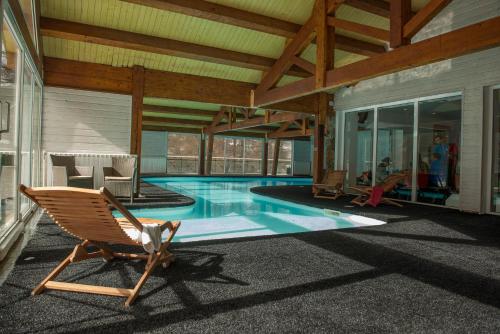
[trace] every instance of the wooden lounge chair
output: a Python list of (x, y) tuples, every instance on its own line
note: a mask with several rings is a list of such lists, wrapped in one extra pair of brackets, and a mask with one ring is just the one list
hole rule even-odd
[[(64, 187), (28, 188), (20, 184), (19, 190), (46, 211), (49, 216), (66, 232), (82, 240), (66, 258), (32, 291), (32, 295), (40, 294), (46, 289), (109, 295), (127, 297), (126, 306), (132, 304), (138, 295), (139, 291), (157, 265), (162, 264), (166, 269), (174, 260), (174, 255), (166, 251), (179, 227), (181, 222), (167, 222), (159, 220), (144, 218), (135, 218), (105, 187), (98, 190)], [(147, 260), (144, 273), (133, 289), (106, 287), (54, 281), (61, 271), (71, 263), (101, 257), (108, 261), (115, 258), (124, 259), (138, 259)], [(113, 251), (109, 245), (116, 244), (137, 246), (142, 248), (142, 244), (134, 240), (127, 234), (127, 230), (135, 229), (142, 233), (143, 225), (153, 223), (160, 224), (162, 232), (168, 228), (169, 232), (166, 240), (162, 242), (160, 249), (150, 254), (128, 253), (121, 253)], [(110, 209), (109, 203), (117, 209), (125, 218), (114, 218)], [(96, 246), (99, 251), (91, 252), (87, 251), (88, 246)]]
[[(383, 180), (378, 186), (382, 188), (384, 194), (392, 191), (399, 183), (407, 178), (407, 173), (403, 172), (401, 173), (395, 173), (390, 175)], [(357, 191), (362, 193), (352, 200), (351, 203), (359, 205), (364, 206), (369, 203), (370, 197), (374, 188), (370, 187), (349, 187), (349, 188)], [(382, 196), (379, 203), (394, 205), (400, 207), (404, 207), (401, 204), (389, 198)]]
[(313, 190), (315, 198), (325, 198), (334, 200), (346, 194), (343, 190), (346, 171), (342, 170), (337, 170), (335, 171), (329, 171), (325, 176), (320, 184), (313, 184)]

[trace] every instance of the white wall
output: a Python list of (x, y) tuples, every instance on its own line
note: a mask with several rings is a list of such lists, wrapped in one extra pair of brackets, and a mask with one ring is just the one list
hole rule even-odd
[[(453, 92), (463, 92), (462, 144), (460, 209), (477, 212), (481, 210), (481, 198), (483, 126), (484, 107), (483, 94), (484, 87), (500, 83), (500, 47), (492, 49), (388, 75), (360, 82), (353, 87), (343, 89), (336, 93), (335, 106), (337, 112), (354, 108), (414, 98)], [(414, 37), (414, 41), (421, 40), (453, 30), (500, 15), (500, 0), (454, 0), (419, 33)]]
[(42, 121), (42, 150), (51, 152), (128, 154), (130, 147), (131, 110), (131, 96), (51, 87), (45, 87), (44, 96), (44, 109)]

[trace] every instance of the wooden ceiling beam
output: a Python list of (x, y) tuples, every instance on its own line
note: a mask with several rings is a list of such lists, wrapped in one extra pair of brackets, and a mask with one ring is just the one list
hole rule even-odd
[(315, 64), (312, 63), (304, 59), (299, 56), (293, 56), (291, 60), (294, 64), (312, 74), (315, 74)]
[[(271, 58), (212, 47), (195, 44), (164, 38), (125, 31), (95, 26), (79, 23), (43, 17), (41, 19), (41, 31), (44, 36), (121, 48), (190, 59), (262, 71), (268, 70), (272, 67), (276, 60)], [(286, 74), (299, 77), (306, 77), (311, 74), (299, 68), (293, 67), (287, 69)]]
[(256, 117), (237, 122), (230, 124), (226, 124), (208, 127), (206, 130), (207, 133), (219, 133), (234, 130), (238, 130), (252, 128), (260, 126), (284, 122), (289, 122), (293, 121), (297, 119), (303, 119), (304, 115), (297, 113), (288, 113), (284, 112), (284, 113), (269, 114), (265, 116)]
[(197, 109), (183, 108), (167, 106), (152, 105), (148, 104), (143, 104), (143, 112), (148, 112), (169, 115), (195, 116), (206, 117), (214, 117), (217, 113), (217, 111), (209, 110), (201, 110)]
[(404, 27), (411, 17), (411, 0), (391, 0), (390, 31), (390, 46), (393, 48), (397, 48), (403, 45), (409, 44), (410, 40), (404, 36), (403, 29), (404, 31)]
[(372, 14), (388, 18), (390, 17), (390, 5), (388, 2), (381, 0), (346, 0), (344, 4), (367, 12)]
[(314, 133), (314, 129), (306, 129), (305, 131), (301, 130), (291, 130), (280, 132), (273, 132), (268, 134), (267, 137), (269, 139), (285, 139), (289, 138), (306, 137), (311, 137)]
[(316, 89), (314, 78), (306, 78), (261, 94), (255, 94), (253, 103), (257, 107), (263, 107), (269, 104), (303, 96), (344, 86), (383, 75), (433, 63), (444, 60), (500, 46), (500, 17), (496, 17), (412, 44), (400, 47), (385, 53), (361, 61), (328, 71), (326, 86), (322, 89)]
[(403, 32), (404, 37), (410, 39), (428, 23), (444, 8), (452, 1), (450, 0), (431, 0), (420, 10), (406, 23), (404, 27)]
[(328, 17), (328, 24), (329, 26), (344, 30), (349, 31), (370, 37), (383, 41), (387, 41), (388, 42), (390, 38), (388, 30), (376, 28), (375, 27), (346, 20), (341, 19), (334, 17)]
[(384, 46), (371, 43), (359, 40), (349, 37), (337, 34), (336, 33), (335, 42), (336, 48), (343, 51), (361, 55), (369, 57), (385, 53), (386, 51)]
[(142, 118), (143, 122), (152, 122), (164, 125), (176, 125), (197, 126), (202, 127), (207, 126), (211, 124), (211, 121), (191, 120), (184, 119), (180, 119), (169, 117), (161, 117), (147, 116), (143, 116)]
[[(181, 100), (230, 106), (249, 107), (251, 91), (257, 87), (250, 83), (214, 78), (178, 73), (145, 69), (145, 88), (144, 95), (148, 97)], [(132, 95), (132, 69), (125, 67), (113, 67), (113, 66), (47, 57), (44, 57), (44, 81), (46, 86), (51, 86)], [(268, 106), (268, 109), (314, 114), (315, 97), (314, 95)]]
[(255, 91), (263, 92), (271, 88), (277, 83), (293, 64), (290, 60), (300, 53), (311, 43), (315, 36), (314, 28), (316, 23), (314, 19), (310, 18), (302, 27), (290, 43), (286, 46), (284, 51), (280, 57), (266, 74)]

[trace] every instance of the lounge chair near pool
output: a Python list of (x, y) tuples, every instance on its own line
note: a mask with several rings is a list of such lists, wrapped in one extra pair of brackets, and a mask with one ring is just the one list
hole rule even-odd
[(378, 185), (374, 187), (351, 187), (349, 188), (357, 191), (362, 193), (352, 200), (351, 203), (363, 206), (367, 204), (371, 205), (375, 207), (381, 203), (393, 205), (400, 207), (404, 207), (401, 204), (391, 199), (383, 196), (385, 194), (393, 191), (396, 186), (407, 178), (407, 172), (403, 172), (401, 173), (396, 173), (392, 174), (387, 177)]
[[(41, 293), (47, 289), (128, 297), (124, 305), (128, 306), (134, 302), (141, 288), (145, 283), (154, 269), (161, 263), (166, 269), (174, 260), (174, 255), (167, 250), (181, 222), (170, 222), (146, 218), (135, 218), (105, 187), (98, 190), (93, 190), (65, 187), (30, 188), (20, 185), (19, 190), (46, 211), (49, 216), (66, 232), (82, 240), (66, 258), (32, 291), (33, 296)], [(133, 289), (107, 287), (61, 282), (54, 280), (63, 269), (71, 263), (99, 257), (109, 261), (115, 258), (132, 260), (136, 259), (147, 260), (145, 271)], [(143, 247), (148, 250), (149, 254), (115, 252), (111, 249), (110, 244), (117, 244)], [(114, 206), (125, 218), (114, 218), (109, 205)], [(166, 240), (162, 242), (160, 233), (166, 230), (170, 230)], [(97, 247), (98, 251), (88, 252), (87, 246)], [(151, 231), (157, 231), (156, 239)], [(157, 240), (148, 240), (149, 237)]]
[(336, 170), (334, 171), (329, 171), (325, 176), (320, 184), (313, 184), (313, 192), (315, 198), (325, 198), (334, 200), (346, 194), (343, 189), (346, 171), (342, 170)]

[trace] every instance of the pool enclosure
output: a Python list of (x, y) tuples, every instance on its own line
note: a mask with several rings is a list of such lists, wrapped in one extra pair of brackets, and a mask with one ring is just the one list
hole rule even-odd
[[(131, 178), (114, 172), (107, 174), (114, 158), (134, 159), (134, 180), (146, 175), (226, 177), (308, 177), (318, 184), (327, 170), (346, 170), (346, 191), (352, 186), (373, 187), (395, 172), (408, 175), (388, 196), (403, 202), (436, 205), (477, 213), (500, 213), (500, 30), (500, 10), (498, 0), (470, 1), (411, 0), (301, 1), (178, 1), (78, 0), (3, 0), (1, 9), (0, 134), (0, 259), (21, 233), (37, 209), (16, 191), (18, 186), (61, 185), (54, 181), (53, 167), (66, 167), (65, 181), (87, 178), (87, 186), (96, 188), (106, 183), (104, 178)], [(53, 165), (50, 155), (73, 156), (71, 167)], [(135, 196), (140, 195), (140, 182), (134, 182)]]

